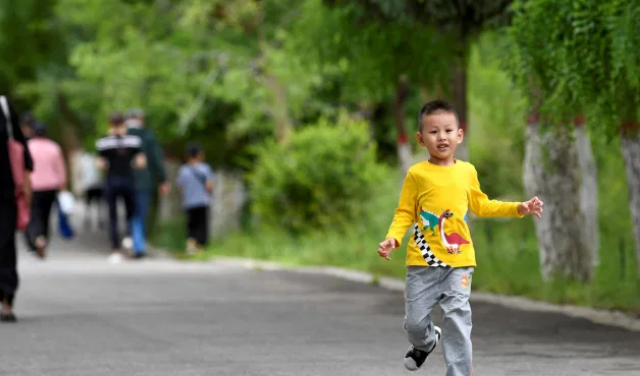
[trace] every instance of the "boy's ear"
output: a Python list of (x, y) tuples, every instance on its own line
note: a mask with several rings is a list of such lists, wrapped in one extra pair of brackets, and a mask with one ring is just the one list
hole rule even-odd
[(422, 134), (419, 132), (417, 132), (416, 135), (418, 141), (420, 145), (426, 147)]
[(462, 142), (464, 138), (464, 131), (463, 129), (459, 129), (458, 132), (458, 138), (457, 142), (458, 144), (462, 143)]

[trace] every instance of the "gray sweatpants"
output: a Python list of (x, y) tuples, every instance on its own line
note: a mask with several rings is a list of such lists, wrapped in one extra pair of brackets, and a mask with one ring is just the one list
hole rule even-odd
[(451, 268), (410, 266), (407, 268), (406, 285), (406, 313), (404, 327), (408, 335), (409, 342), (419, 350), (428, 351), (432, 349), (435, 338), (434, 327), (431, 316), (432, 310), (438, 303), (442, 310), (442, 336), (441, 340), (447, 369), (446, 376), (471, 376), (472, 348), (471, 342), (472, 316), (469, 301), (471, 289), (471, 280), (474, 267)]

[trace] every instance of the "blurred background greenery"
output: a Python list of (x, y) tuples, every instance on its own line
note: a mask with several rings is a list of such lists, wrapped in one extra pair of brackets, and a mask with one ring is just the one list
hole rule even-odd
[[(186, 142), (196, 139), (205, 145), (207, 160), (217, 171), (239, 171), (247, 193), (239, 230), (218, 235), (202, 259), (221, 255), (276, 260), (291, 264), (336, 265), (403, 277), (404, 248), (393, 253), (391, 263), (378, 258), (375, 251), (391, 221), (407, 165), (429, 157), (415, 142), (416, 115), (422, 102), (440, 97), (453, 101), (468, 132), (460, 157), (472, 161), (478, 170), (483, 190), (492, 198), (521, 201), (536, 193), (551, 203), (547, 213), (554, 227), (537, 226), (531, 218), (519, 220), (474, 219), (472, 230), (478, 262), (473, 288), (552, 301), (640, 312), (640, 229), (640, 166), (640, 140), (637, 134), (637, 113), (640, 90), (640, 6), (633, 1), (617, 0), (602, 4), (596, 0), (464, 1), (409, 0), (24, 0), (3, 2), (0, 8), (0, 88), (22, 109), (49, 123), (53, 135), (67, 151), (82, 149), (93, 151), (96, 138), (105, 132), (108, 112), (144, 107), (148, 124), (162, 142), (168, 159), (179, 160)], [(184, 234), (179, 212), (152, 233), (155, 244), (182, 253)], [(586, 137), (575, 131), (573, 117), (587, 116)], [(584, 139), (594, 164), (585, 166), (580, 141)], [(597, 171), (595, 188), (580, 196), (591, 173)], [(598, 202), (590, 209), (581, 205), (590, 199)], [(555, 263), (544, 258), (549, 254), (560, 255)], [(533, 158), (537, 149), (545, 157)]]

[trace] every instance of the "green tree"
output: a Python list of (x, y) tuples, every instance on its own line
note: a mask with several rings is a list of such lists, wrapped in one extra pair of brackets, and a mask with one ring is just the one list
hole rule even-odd
[(389, 102), (393, 109), (393, 120), (397, 134), (398, 155), (402, 169), (406, 172), (412, 163), (409, 135), (405, 126), (407, 115), (405, 104), (413, 89), (425, 86), (432, 88), (436, 86), (438, 78), (445, 77), (447, 72), (443, 51), (448, 51), (445, 47), (450, 41), (432, 30), (413, 23), (401, 23), (392, 25), (379, 19), (374, 19), (362, 24), (360, 8), (356, 5), (350, 4), (339, 7), (325, 7), (320, 0), (310, 0), (305, 3), (304, 12), (292, 29), (291, 55), (300, 55), (309, 67), (320, 65), (325, 75), (338, 77), (341, 85), (341, 100), (346, 103), (358, 103), (363, 107), (371, 103)]
[[(296, 119), (305, 109), (304, 103), (311, 95), (310, 91), (314, 84), (314, 76), (301, 71), (295, 61), (289, 58), (281, 47), (283, 31), (294, 20), (301, 3), (296, 1), (221, 0), (217, 1), (185, 0), (171, 2), (162, 0), (148, 1), (119, 1), (100, 3), (85, 0), (59, 0), (58, 15), (72, 28), (80, 29), (85, 37), (74, 46), (71, 61), (82, 81), (96, 87), (103, 102), (99, 118), (103, 120), (108, 110), (139, 106), (148, 109), (156, 123), (178, 125), (158, 129), (166, 140), (183, 135), (189, 127), (204, 127), (207, 123), (205, 105), (215, 101), (239, 104), (239, 110), (228, 120), (227, 141), (235, 142), (252, 133), (270, 131), (279, 139), (286, 139)], [(104, 20), (103, 14), (119, 14)]]
[[(468, 132), (467, 72), (471, 46), (482, 31), (506, 23), (510, 16), (508, 9), (513, 0), (486, 0), (464, 1), (434, 0), (359, 0), (364, 22), (374, 19), (379, 19), (399, 23), (413, 23), (426, 27), (436, 27), (450, 36), (450, 43), (446, 44), (446, 49), (438, 49), (436, 53), (448, 56), (453, 53), (452, 60), (446, 59), (450, 66), (449, 76), (450, 80), (449, 84), (444, 86), (445, 90), (451, 97), (454, 105), (459, 113), (460, 121), (463, 128)], [(459, 149), (461, 159), (468, 159), (468, 151), (465, 142)], [(325, 0), (328, 4), (339, 5), (350, 4), (348, 0)]]
[(530, 78), (534, 77), (534, 85), (543, 90), (545, 103), (542, 109), (546, 116), (565, 120), (571, 111), (582, 110), (593, 103), (593, 120), (588, 123), (592, 131), (612, 137), (620, 134), (623, 154), (625, 158), (631, 210), (633, 217), (637, 256), (640, 260), (640, 171), (638, 164), (640, 158), (640, 139), (638, 133), (638, 110), (640, 97), (639, 68), (640, 27), (636, 18), (640, 13), (640, 4), (629, 0), (621, 0), (603, 3), (593, 0), (585, 0), (577, 2), (559, 2), (536, 0), (522, 4), (512, 30), (519, 50), (517, 62), (521, 86), (531, 85)]
[[(635, 242), (638, 275), (640, 279), (640, 128), (638, 124), (638, 111), (640, 105), (640, 25), (637, 20), (640, 15), (640, 3), (630, 0), (618, 0), (604, 3), (590, 1), (589, 12), (585, 12), (582, 30), (588, 38), (590, 55), (585, 56), (593, 62), (592, 75), (599, 80), (590, 80), (586, 77), (580, 76), (585, 81), (582, 85), (586, 94), (596, 99), (600, 106), (604, 130), (609, 135), (620, 135), (622, 151), (625, 160), (627, 181)], [(601, 87), (601, 82), (606, 84)]]
[(72, 108), (69, 96), (65, 94), (63, 82), (74, 73), (67, 63), (69, 37), (56, 14), (56, 1), (27, 0), (18, 2), (6, 2), (0, 9), (0, 51), (5, 57), (0, 64), (0, 82), (3, 92), (12, 96), (22, 111), (31, 110), (41, 119), (49, 124), (52, 137), (59, 139), (67, 150), (77, 147), (79, 140), (79, 134), (82, 130), (78, 115)]
[[(5, 2), (0, 9), (0, 52), (4, 57), (0, 63), (0, 87), (4, 93), (16, 96), (18, 85), (23, 82), (34, 80), (42, 67), (48, 68), (64, 59), (64, 48), (62, 48), (62, 38), (52, 17), (55, 3), (50, 1), (26, 0), (18, 2)], [(20, 98), (24, 103), (30, 98)]]
[[(528, 94), (531, 111), (527, 126), (524, 180), (528, 193), (542, 196), (545, 201), (545, 216), (535, 224), (540, 248), (540, 260), (543, 276), (548, 279), (557, 273), (564, 277), (585, 281), (591, 279), (598, 252), (597, 191), (597, 174), (589, 140), (583, 128), (583, 121), (574, 116), (584, 114), (588, 98), (576, 94), (576, 89), (581, 83), (579, 77), (588, 73), (590, 61), (583, 61), (584, 66), (574, 69), (571, 55), (584, 55), (584, 49), (589, 47), (580, 35), (576, 36), (573, 26), (580, 23), (584, 11), (583, 4), (542, 0), (517, 2), (516, 15), (509, 32), (513, 42), (513, 51), (511, 69), (520, 88)], [(562, 226), (562, 231), (558, 231), (557, 226)]]

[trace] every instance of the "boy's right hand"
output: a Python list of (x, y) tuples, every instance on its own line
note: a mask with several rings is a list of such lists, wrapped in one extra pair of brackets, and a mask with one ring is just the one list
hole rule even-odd
[(389, 256), (393, 249), (397, 248), (397, 243), (395, 239), (393, 238), (387, 238), (387, 239), (380, 243), (379, 246), (378, 252), (379, 256), (384, 258), (388, 260), (391, 260), (390, 256)]

